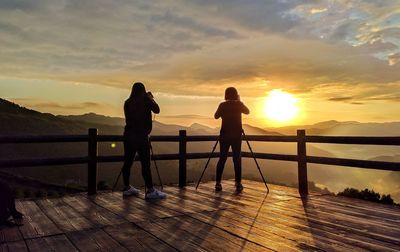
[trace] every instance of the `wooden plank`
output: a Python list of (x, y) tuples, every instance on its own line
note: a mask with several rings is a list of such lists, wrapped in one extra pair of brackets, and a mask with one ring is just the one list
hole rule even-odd
[(16, 201), (16, 207), (25, 215), (24, 220), (24, 225), (19, 227), (19, 229), (25, 239), (34, 238), (58, 234), (61, 234), (62, 232), (40, 209), (35, 202), (31, 201)]
[[(326, 214), (330, 216), (335, 213), (334, 218), (340, 220), (345, 219), (344, 223), (356, 223), (357, 228), (360, 228), (359, 224), (363, 224), (362, 228), (367, 229), (376, 230), (378, 233), (387, 234), (394, 231), (395, 232), (400, 233), (400, 217), (388, 216), (387, 215), (381, 216), (380, 212), (367, 209), (354, 209), (352, 205), (336, 204), (336, 197), (332, 197), (332, 202), (319, 200), (320, 197), (307, 197), (307, 200), (303, 199), (302, 203), (301, 208), (304, 208), (304, 204), (307, 203), (309, 207), (308, 210), (318, 212), (318, 214)], [(254, 195), (255, 191), (254, 193), (251, 189), (248, 193)], [(366, 222), (366, 218), (368, 221)]]
[[(279, 232), (284, 232), (285, 234), (284, 238), (291, 237), (295, 236), (292, 234), (296, 234), (296, 230), (291, 234), (287, 232), (285, 232), (285, 227), (283, 227), (278, 233), (279, 235)], [(204, 197), (203, 195), (198, 195), (197, 200), (203, 202), (209, 198), (211, 198), (208, 196)], [(227, 221), (227, 225), (231, 224), (229, 223), (232, 222), (237, 222), (236, 219), (238, 219), (238, 216), (244, 217), (245, 216), (238, 214), (240, 215), (237, 215), (229, 221)], [(336, 245), (338, 247), (339, 247), (343, 248), (344, 244)], [(298, 238), (300, 237), (295, 237), (297, 238), (293, 240), (301, 241), (302, 240)], [(286, 241), (281, 239), (280, 240), (285, 243), (288, 242), (290, 243), (290, 241)], [(232, 203), (235, 204), (230, 207), (233, 208), (236, 206), (235, 202)], [(277, 235), (275, 234), (267, 234), (269, 236)], [(301, 245), (296, 244), (294, 247), (300, 246)], [(275, 239), (279, 241), (279, 237)], [(198, 215), (194, 215), (192, 216), (196, 216)], [(331, 242), (332, 244), (332, 241)]]
[(78, 195), (80, 196), (64, 197), (63, 200), (64, 202), (76, 211), (82, 216), (83, 216), (91, 222), (93, 227), (101, 227), (109, 225), (113, 225), (120, 224), (126, 222), (123, 218), (108, 210), (103, 207), (96, 204), (91, 200), (89, 198), (93, 196), (82, 195)]
[[(335, 233), (338, 228), (348, 236), (354, 237), (368, 243), (363, 243), (363, 245), (374, 244), (383, 244), (380, 246), (388, 246), (393, 248), (397, 248), (390, 243), (394, 241), (392, 237), (385, 237), (391, 239), (385, 243), (380, 241), (381, 237), (378, 239), (373, 235), (368, 234), (368, 232), (364, 232), (359, 235), (355, 235), (359, 230), (354, 229), (349, 231), (346, 227), (343, 227), (342, 223), (335, 223), (335, 218), (330, 222), (328, 222), (323, 219), (317, 217), (313, 219), (309, 216), (305, 216), (304, 207), (301, 213), (300, 210), (296, 210), (294, 206), (290, 205), (285, 208), (281, 209), (277, 204), (273, 204), (270, 208), (262, 210), (264, 211), (273, 212), (278, 213), (278, 216), (274, 218), (278, 219), (284, 217), (293, 217), (301, 219), (308, 222), (309, 224), (311, 220), (312, 226), (319, 225), (318, 228), (330, 228), (330, 232)], [(255, 200), (254, 202), (254, 207), (259, 206)], [(246, 202), (251, 205), (251, 201)], [(314, 232), (318, 232), (317, 228)], [(292, 215), (296, 212), (295, 216)], [(240, 200), (243, 202), (245, 200)], [(248, 209), (245, 210), (248, 212)], [(283, 203), (286, 201), (282, 201)]]
[(111, 196), (118, 200), (123, 200), (128, 202), (128, 204), (131, 204), (139, 209), (140, 209), (146, 212), (150, 212), (158, 218), (163, 218), (181, 215), (181, 214), (177, 212), (152, 203), (153, 202), (145, 200), (141, 197), (134, 197), (124, 198), (120, 195), (122, 194), (117, 194), (113, 193), (115, 194), (109, 194), (106, 196)]
[(104, 231), (100, 229), (92, 229), (90, 230), (86, 230), (80, 231), (70, 232), (66, 234), (73, 244), (81, 251), (128, 251), (123, 247), (116, 241)]
[[(177, 217), (159, 220), (155, 223), (162, 226), (171, 232), (177, 232), (173, 230), (179, 230), (179, 236), (196, 243), (198, 247), (201, 247), (207, 250), (236, 251), (242, 251), (246, 250), (257, 251), (269, 251), (269, 249), (242, 238), (226, 232), (215, 226), (197, 220), (188, 216), (181, 216)], [(187, 248), (179, 246), (178, 249), (185, 251)]]
[[(199, 213), (190, 216), (198, 220), (209, 224), (222, 229), (231, 234), (234, 234), (244, 239), (263, 246), (276, 251), (282, 250), (289, 251), (298, 251), (299, 248), (297, 243), (292, 241), (289, 236), (289, 239), (284, 239), (272, 233), (262, 233), (252, 232), (252, 230), (239, 221), (236, 223), (230, 220), (229, 222), (219, 216), (218, 212), (210, 213), (209, 214)], [(317, 250), (317, 248), (311, 244), (307, 244), (308, 249)], [(237, 217), (240, 219), (240, 216)]]
[[(386, 231), (396, 230), (400, 231), (399, 225), (400, 223), (400, 218), (392, 216), (380, 216), (380, 213), (377, 211), (369, 210), (365, 209), (365, 211), (361, 209), (353, 209), (352, 205), (336, 204), (335, 199), (337, 197), (333, 197), (331, 202), (327, 201), (322, 201), (318, 200), (322, 197), (307, 197), (307, 201), (310, 206), (312, 206), (311, 210), (316, 210), (318, 213), (331, 215), (331, 213), (335, 213), (335, 217), (340, 218), (347, 218), (351, 217), (350, 221), (357, 222), (364, 222), (367, 218), (371, 228), (378, 227), (383, 228), (381, 227), (387, 226), (391, 229)], [(246, 195), (257, 195), (257, 192), (250, 189)]]
[(187, 236), (184, 235), (184, 231), (177, 226), (169, 229), (159, 224), (160, 219), (156, 222), (143, 222), (139, 223), (140, 227), (142, 228), (175, 249), (182, 251), (207, 251), (200, 246), (195, 242)]
[[(320, 194), (316, 194), (311, 192), (309, 198), (315, 198), (316, 200), (323, 201), (330, 203), (333, 201), (336, 203), (333, 205), (339, 205), (354, 208), (356, 209), (368, 211), (368, 214), (379, 212), (380, 216), (382, 214), (388, 215), (389, 219), (400, 217), (400, 207), (381, 204), (376, 203), (358, 199), (339, 196), (327, 195), (322, 195), (325, 197), (312, 197), (315, 196), (321, 196)], [(262, 185), (258, 182), (247, 180), (245, 180), (244, 183), (249, 185), (248, 189), (252, 190), (263, 191)], [(274, 185), (270, 186), (275, 190), (270, 190), (274, 193), (276, 193), (276, 188), (280, 186)], [(234, 181), (223, 181), (232, 185)], [(283, 189), (291, 190), (289, 187), (283, 187)]]
[(123, 224), (111, 226), (104, 228), (104, 231), (117, 241), (124, 247), (130, 251), (162, 251), (164, 252), (175, 251), (177, 250), (170, 246), (166, 243), (150, 234), (144, 230), (139, 228), (133, 224), (129, 223), (125, 223)]
[(154, 219), (154, 216), (149, 213), (143, 211), (139, 209), (133, 205), (127, 200), (125, 201), (114, 198), (109, 196), (105, 194), (101, 194), (94, 197), (89, 198), (96, 204), (103, 207), (109, 211), (128, 221), (133, 222), (137, 222)]
[(29, 251), (24, 241), (14, 241), (16, 242), (12, 242), (4, 243), (0, 244), (0, 252), (16, 252), (14, 251), (22, 252), (26, 251), (27, 252)]
[(17, 226), (11, 226), (2, 225), (4, 226), (0, 226), (0, 244), (2, 243), (14, 241), (18, 241), (23, 239), (23, 238)]
[(77, 212), (69, 206), (61, 199), (55, 198), (57, 199), (45, 199), (36, 201), (36, 203), (40, 208), (62, 231), (66, 232), (86, 229), (93, 228), (93, 224), (83, 217)]
[[(350, 224), (355, 221), (356, 221), (355, 227), (354, 225), (353, 227), (355, 232), (358, 232), (360, 228), (359, 224), (360, 225), (365, 222), (364, 218), (359, 219), (351, 217), (351, 218), (345, 215), (340, 217), (343, 219), (338, 219), (338, 217), (335, 212), (334, 221), (334, 222), (338, 222), (338, 221), (343, 225), (347, 226), (351, 228)], [(308, 217), (311, 217), (311, 214), (315, 214), (321, 218), (327, 219), (331, 218), (332, 220), (332, 215), (331, 213), (336, 211), (325, 211), (318, 209), (318, 206), (310, 206), (307, 210)], [(296, 204), (290, 204), (291, 200), (290, 202), (287, 202), (288, 206), (286, 206), (287, 211), (293, 212), (295, 210), (300, 211), (300, 213), (304, 213), (304, 208), (305, 210), (303, 203), (297, 204), (297, 208), (296, 206), (295, 208)], [(370, 231), (375, 229), (378, 233), (382, 229), (382, 225), (384, 225), (384, 223), (380, 222), (379, 225), (375, 224), (373, 225), (369, 225)], [(393, 228), (386, 230), (386, 232), (392, 232)], [(368, 234), (362, 234), (367, 236), (370, 234), (366, 233)], [(277, 204), (275, 207), (279, 207)], [(281, 204), (285, 204), (283, 203), (278, 203)], [(383, 233), (385, 232), (380, 232)]]
[(78, 251), (72, 244), (65, 235), (54, 235), (56, 236), (51, 236), (42, 238), (30, 239), (26, 241), (28, 247), (30, 252), (45, 252), (49, 251), (66, 252)]

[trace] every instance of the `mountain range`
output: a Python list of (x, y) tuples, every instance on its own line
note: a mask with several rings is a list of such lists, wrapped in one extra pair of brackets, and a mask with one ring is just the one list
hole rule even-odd
[[(88, 128), (97, 128), (100, 134), (123, 134), (124, 118), (100, 115), (92, 113), (64, 116), (38, 112), (18, 105), (4, 99), (0, 99), (0, 135), (5, 136), (67, 134), (87, 134)], [(338, 191), (348, 187), (363, 188), (368, 187), (385, 194), (392, 193), (394, 199), (400, 202), (400, 178), (399, 173), (387, 171), (380, 171), (309, 164), (309, 178), (321, 187), (327, 187), (333, 191)], [(246, 124), (242, 125), (248, 135), (294, 135), (297, 129), (306, 129), (307, 135), (386, 135), (399, 135), (400, 129), (400, 122), (382, 123), (341, 122), (332, 120), (311, 125), (294, 126), (264, 129)], [(366, 146), (361, 146), (326, 144), (307, 144), (307, 154), (317, 156), (353, 158), (393, 161), (399, 161), (398, 147)], [(83, 143), (53, 144), (14, 144), (0, 145), (0, 159), (7, 159), (72, 156), (86, 156), (87, 148)], [(9, 169), (10, 172), (18, 173), (24, 176), (51, 181), (57, 184), (73, 183), (84, 184), (86, 180), (86, 165), (74, 166), (40, 167), (35, 169), (29, 168)], [(268, 180), (286, 184), (295, 184), (297, 180), (297, 164), (293, 162), (266, 160), (258, 160)], [(189, 135), (215, 135), (219, 133), (219, 129), (200, 124), (194, 123), (188, 127), (174, 124), (167, 124), (154, 120), (152, 135), (178, 135), (179, 130), (185, 129)], [(272, 143), (252, 142), (253, 151), (258, 152), (284, 154), (296, 154), (296, 143)], [(165, 182), (173, 183), (177, 181), (177, 161), (160, 161), (160, 171)], [(99, 179), (106, 181), (111, 184), (119, 171), (121, 164), (109, 163), (99, 165)], [(123, 147), (121, 143), (116, 143), (112, 146), (108, 143), (99, 143), (99, 155), (122, 155)], [(188, 179), (192, 181), (196, 180), (202, 170), (205, 160), (189, 160), (188, 165)], [(243, 159), (243, 176), (252, 179), (261, 179), (252, 159)], [(177, 143), (153, 143), (155, 153), (176, 153), (178, 149)], [(188, 152), (209, 152), (213, 146), (212, 142), (188, 143)], [(216, 160), (213, 158), (204, 178), (209, 180), (214, 178)], [(227, 162), (225, 173), (225, 178), (231, 178), (233, 174), (232, 162)], [(139, 169), (134, 168), (134, 183), (142, 183)], [(247, 145), (243, 144), (241, 149), (248, 151)]]

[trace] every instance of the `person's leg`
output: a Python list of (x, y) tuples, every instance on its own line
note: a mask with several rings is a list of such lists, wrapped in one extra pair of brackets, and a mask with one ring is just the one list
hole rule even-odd
[(134, 159), (136, 151), (133, 144), (131, 139), (124, 138), (124, 164), (122, 170), (123, 176), (124, 190), (129, 188), (130, 183), (130, 179), (131, 167), (134, 161)]
[(22, 220), (23, 214), (18, 211), (17, 210), (15, 204), (15, 199), (14, 194), (12, 190), (6, 183), (2, 182), (0, 182), (0, 204), (2, 205), (0, 208), (0, 223), (3, 223), (8, 220), (9, 217), (12, 216), (16, 225), (22, 225)]
[(229, 142), (223, 139), (220, 139), (220, 156), (219, 160), (217, 164), (216, 175), (216, 183), (220, 183), (222, 178), (222, 175), (226, 161), (228, 156), (229, 146)]
[(235, 182), (238, 184), (242, 183), (241, 182), (242, 173), (241, 160), (241, 138), (240, 138), (232, 141), (232, 145), (233, 159), (235, 174)]
[(141, 164), (142, 170), (142, 175), (145, 182), (146, 188), (150, 189), (154, 188), (153, 187), (152, 177), (150, 165), (151, 160), (150, 155), (150, 144), (148, 139), (146, 135), (146, 138), (141, 140), (138, 146), (138, 153), (140, 157)]

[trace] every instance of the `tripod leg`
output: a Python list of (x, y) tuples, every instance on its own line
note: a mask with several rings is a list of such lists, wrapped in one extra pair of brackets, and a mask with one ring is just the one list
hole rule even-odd
[(207, 168), (208, 165), (212, 157), (212, 155), (214, 152), (219, 141), (220, 140), (217, 140), (208, 159), (206, 163), (205, 168), (204, 168), (200, 177), (196, 186), (196, 191), (198, 187)]
[[(123, 171), (123, 167), (122, 167), (120, 172), (113, 186), (112, 191), (113, 193), (117, 185), (121, 175)], [(134, 161), (136, 157), (136, 156), (136, 153), (133, 159)], [(132, 164), (133, 166), (133, 163)]]
[(254, 160), (258, 170), (265, 185), (267, 189), (268, 194), (269, 192), (269, 188), (265, 179), (263, 175), (259, 165), (256, 158), (255, 157), (254, 153), (248, 140), (247, 139), (246, 135), (243, 129), (242, 128), (242, 132), (245, 140), (248, 146)]
[(117, 178), (113, 186), (112, 191), (113, 193), (115, 189), (120, 177), (122, 173), (122, 167), (121, 170), (118, 176), (117, 177)]
[(151, 154), (155, 167), (157, 173), (161, 188), (162, 191), (163, 189), (163, 185), (160, 175), (156, 161), (154, 157), (154, 154), (151, 144), (150, 145)]

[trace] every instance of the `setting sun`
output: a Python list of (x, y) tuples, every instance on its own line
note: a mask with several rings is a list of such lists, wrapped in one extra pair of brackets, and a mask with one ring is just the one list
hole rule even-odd
[(264, 112), (267, 118), (274, 121), (279, 122), (285, 122), (289, 121), (293, 119), (298, 115), (299, 109), (297, 105), (298, 99), (291, 94), (278, 89), (269, 92), (269, 94), (266, 98), (264, 108)]

